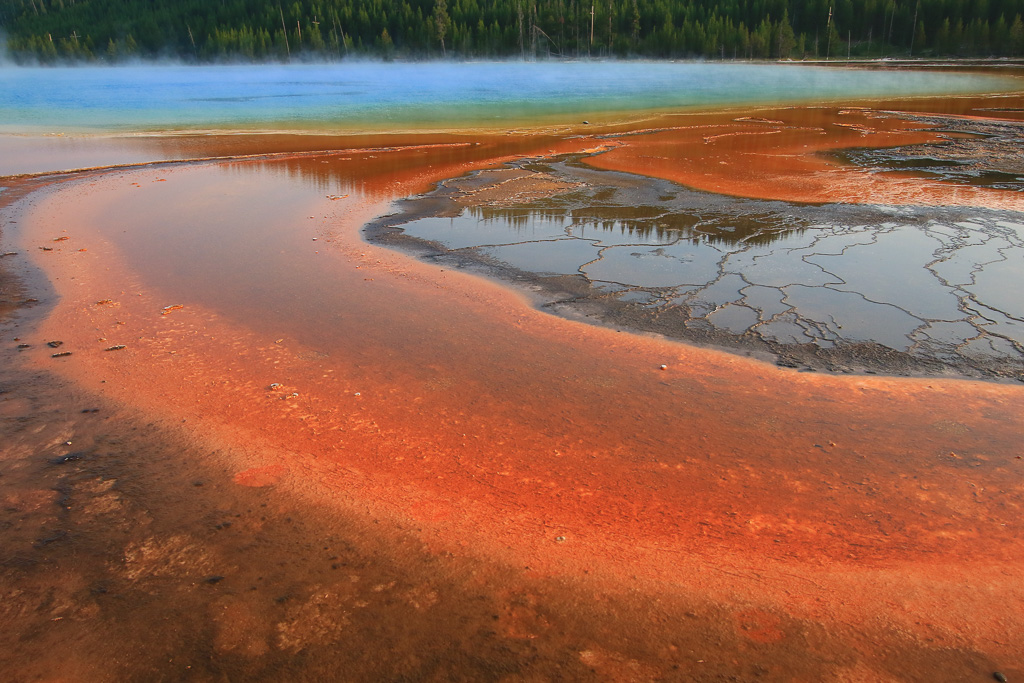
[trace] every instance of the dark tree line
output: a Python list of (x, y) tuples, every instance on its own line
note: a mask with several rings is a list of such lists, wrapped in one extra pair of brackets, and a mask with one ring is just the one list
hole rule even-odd
[(392, 57), (517, 57), (534, 58), (619, 57), (784, 59), (898, 56), (1024, 56), (1023, 0), (273, 0), (0, 0), (0, 26), (13, 58), (26, 61), (91, 60), (115, 62), (135, 58), (173, 57), (193, 61), (260, 61), (365, 56)]

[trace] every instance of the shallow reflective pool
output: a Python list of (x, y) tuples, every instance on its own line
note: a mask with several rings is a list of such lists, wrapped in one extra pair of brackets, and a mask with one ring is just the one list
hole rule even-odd
[[(400, 226), (407, 236), (440, 244), (448, 251), (540, 278), (566, 276), (582, 279), (593, 290), (589, 296), (642, 309), (644, 321), (678, 314), (679, 326), (667, 333), (685, 337), (691, 331), (778, 345), (812, 345), (826, 350), (868, 344), (941, 365), (1024, 361), (1024, 301), (1015, 295), (1024, 285), (1024, 217), (1014, 212), (936, 207), (810, 206), (722, 197), (691, 191), (665, 182), (637, 179), (626, 187), (599, 184), (600, 174), (589, 174), (586, 186), (555, 198), (504, 208), (466, 206), (454, 217), (424, 217)], [(573, 164), (551, 165), (548, 170), (574, 179)]]

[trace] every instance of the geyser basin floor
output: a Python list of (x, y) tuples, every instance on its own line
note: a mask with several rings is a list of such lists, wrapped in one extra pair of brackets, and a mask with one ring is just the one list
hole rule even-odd
[[(772, 355), (786, 366), (852, 372), (954, 374), (1024, 380), (1024, 302), (1014, 293), (1024, 289), (1024, 213), (978, 207), (882, 205), (871, 203), (895, 183), (885, 172), (899, 159), (931, 159), (928, 178), (941, 173), (933, 167), (948, 157), (961, 160), (939, 177), (982, 186), (945, 202), (985, 202), (1020, 209), (1023, 181), (1009, 171), (1019, 162), (1014, 151), (1021, 143), (1020, 123), (933, 116), (926, 120), (893, 113), (822, 108), (814, 112), (819, 128), (795, 127), (806, 113), (799, 110), (763, 111), (757, 120), (745, 115), (713, 124), (681, 125), (670, 132), (691, 141), (649, 150), (648, 135), (615, 135), (611, 151), (527, 161), (446, 181), (434, 192), (401, 203), (402, 212), (379, 219), (367, 230), (372, 239), (417, 248), (439, 263), (481, 266), (543, 290), (550, 310), (571, 310), (610, 323), (692, 341)], [(708, 168), (688, 158), (718, 145), (721, 138), (791, 134), (794, 129), (827, 146), (849, 142), (847, 128), (853, 125), (861, 139), (908, 124), (909, 130), (884, 136), (889, 144), (935, 131), (929, 144), (852, 152), (865, 170), (834, 167), (833, 172), (853, 171), (868, 191), (855, 203), (803, 204), (732, 197), (691, 190), (666, 180), (591, 169), (590, 165), (633, 144), (681, 167)], [(894, 181), (902, 189), (920, 185), (954, 195), (959, 188), (908, 177)], [(772, 177), (768, 153), (718, 154), (725, 158), (750, 156), (760, 175)], [(770, 194), (785, 182), (759, 189)], [(652, 172), (641, 164), (634, 170)]]
[[(5, 530), (7, 668), (21, 678), (69, 675), (82, 679), (341, 678), (573, 679), (956, 680), (1020, 674), (1024, 594), (1015, 569), (1020, 563), (1022, 389), (1016, 386), (964, 381), (813, 376), (732, 356), (556, 318), (537, 311), (520, 295), (481, 278), (424, 264), (360, 240), (359, 229), (398, 199), (471, 169), (507, 162), (503, 151), (440, 147), (161, 167), (87, 175), (33, 195), (5, 218), (5, 250), (17, 220), (16, 265), (30, 252), (61, 298), (17, 293), (52, 308), (45, 320), (6, 319), (4, 380), (4, 497), (16, 520)], [(603, 141), (547, 138), (519, 143), (518, 154), (579, 153)]]

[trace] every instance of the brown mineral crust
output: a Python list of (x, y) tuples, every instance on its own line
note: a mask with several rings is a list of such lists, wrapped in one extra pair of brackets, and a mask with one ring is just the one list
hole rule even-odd
[(547, 174), (522, 171), (513, 171), (494, 176), (494, 182), (479, 189), (466, 191), (452, 198), (460, 204), (471, 206), (501, 206), (532, 201), (571, 191), (580, 185), (573, 183), (565, 182)]
[[(237, 476), (242, 483), (279, 486), (327, 506), (361, 509), (415, 530), (433, 552), (488, 558), (543, 576), (589, 575), (613, 591), (636, 585), (645, 591), (703, 595), (726, 604), (754, 603), (802, 619), (850, 625), (882, 623), (922, 642), (937, 636), (990, 652), (1017, 655), (1020, 649), (1004, 636), (1024, 627), (1024, 592), (1010, 568), (1024, 560), (1024, 542), (1015, 527), (1020, 514), (1019, 435), (1024, 427), (1024, 391), (1017, 387), (961, 381), (848, 378), (799, 374), (733, 356), (555, 318), (534, 310), (523, 296), (472, 275), (440, 269), (360, 241), (359, 228), (399, 197), (422, 191), (432, 182), (503, 160), (486, 150), (471, 155), (446, 149), (353, 152), (349, 168), (360, 196), (337, 202), (307, 200), (311, 217), (327, 213), (323, 254), (272, 264), (317, 282), (320, 312), (342, 310), (373, 323), (318, 344), (277, 335), (272, 318), (286, 312), (223, 311), (195, 299), (169, 317), (159, 315), (169, 293), (101, 223), (117, 213), (145, 205), (156, 213), (187, 204), (204, 168), (143, 170), (96, 179), (89, 188), (71, 187), (39, 202), (26, 218), (29, 240), (58, 224), (89, 251), (36, 255), (62, 298), (38, 334), (61, 339), (77, 353), (56, 371), (99, 393), (185, 425), (198, 438), (233, 443), (238, 447)], [(789, 151), (803, 132), (733, 136), (717, 154), (768, 153), (761, 140), (789, 140), (773, 153)], [(757, 127), (741, 124), (633, 137), (619, 151), (640, 150), (632, 142), (684, 135), (686, 150), (704, 145), (703, 138)], [(201, 207), (211, 220), (256, 199), (261, 186), (238, 186), (222, 204)], [(773, 639), (772, 619), (744, 612), (755, 643)], [(289, 175), (316, 174), (315, 158), (276, 161), (274, 168)], [(594, 141), (569, 140), (532, 150), (570, 152)], [(814, 163), (802, 158), (788, 162), (812, 187)], [(929, 134), (897, 132), (879, 139), (900, 144)], [(144, 204), (132, 204), (131, 192), (152, 192), (157, 180), (166, 180)], [(130, 349), (111, 355), (101, 349), (129, 337)], [(37, 353), (25, 356), (41, 366), (53, 361)], [(719, 156), (688, 157), (704, 166)], [(835, 126), (842, 139), (859, 133)], [(94, 306), (109, 297), (118, 307)]]

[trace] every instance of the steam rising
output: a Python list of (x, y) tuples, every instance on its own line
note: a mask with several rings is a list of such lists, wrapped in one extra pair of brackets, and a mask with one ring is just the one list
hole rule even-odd
[(571, 122), (615, 112), (760, 103), (773, 103), (987, 91), (1014, 87), (1000, 78), (961, 74), (862, 70), (791, 65), (631, 62), (502, 62), (468, 63), (440, 62), (404, 63), (346, 62), (327, 64), (228, 66), (137, 65), (117, 67), (6, 68), (0, 71), (0, 117), (8, 129), (57, 130), (80, 129), (98, 130), (200, 128), (303, 128), (344, 130), (357, 128), (446, 127), (461, 125), (513, 126), (525, 119), (548, 119)]

